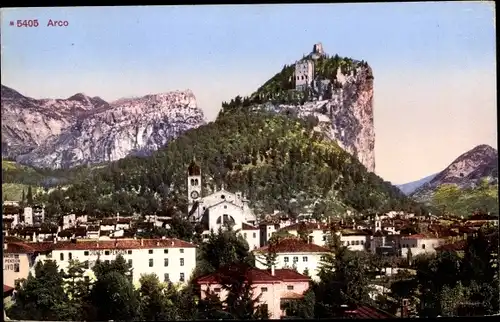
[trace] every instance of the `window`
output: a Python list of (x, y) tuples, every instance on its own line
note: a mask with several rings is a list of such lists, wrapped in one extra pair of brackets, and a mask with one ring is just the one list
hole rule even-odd
[(180, 258), (180, 266), (184, 266), (184, 258)]
[(168, 254), (168, 249), (164, 249), (164, 254)]
[(105, 255), (110, 255), (110, 251), (108, 249), (106, 252), (105, 250)]
[(84, 276), (84, 281), (88, 283), (90, 281), (90, 277), (88, 276)]
[(63, 261), (64, 259), (64, 253), (61, 253), (60, 256), (60, 260)]
[(287, 288), (287, 290), (293, 290), (294, 288), (294, 286), (292, 285), (288, 285)]
[(90, 265), (89, 261), (85, 261), (84, 263), (84, 267), (87, 269), (90, 269)]
[(70, 251), (68, 254), (68, 259), (71, 260), (72, 260), (72, 254)]
[(313, 236), (308, 236), (309, 243), (313, 243), (314, 239)]
[(321, 256), (320, 259), (320, 261), (325, 261), (326, 259), (326, 257), (325, 256)]
[(308, 257), (307, 256), (303, 256), (303, 262), (307, 262), (308, 261)]
[(227, 205), (224, 205), (224, 209), (227, 209)]
[(253, 238), (256, 238), (256, 233), (254, 231), (253, 236)]
[(422, 249), (425, 249), (425, 246), (427, 245), (423, 244), (422, 245)]
[(153, 259), (149, 259), (149, 267), (153, 267), (154, 263)]
[(180, 273), (180, 279), (178, 279), (182, 282), (186, 281), (185, 280), (185, 276), (184, 273)]
[(298, 262), (299, 258), (295, 256), (294, 258), (293, 256), (293, 261), (294, 263)]
[(132, 266), (133, 261), (131, 260), (133, 259), (128, 259), (128, 262), (129, 266)]
[(326, 241), (327, 238), (328, 237), (324, 235), (322, 238), (322, 241)]
[(214, 288), (214, 292), (217, 293), (219, 293), (221, 290), (221, 288)]
[(261, 307), (263, 312), (268, 312), (268, 304), (262, 304), (260, 305)]
[(184, 249), (180, 249), (180, 253), (184, 253)]
[(128, 250), (127, 252), (129, 255), (132, 254), (132, 250)]
[(167, 267), (169, 263), (169, 259), (168, 258), (164, 258), (164, 266)]
[(355, 245), (359, 245), (360, 243), (358, 239), (356, 242), (355, 240)]
[(286, 262), (284, 263), (289, 262), (289, 257), (284, 257), (284, 262)]
[(14, 263), (14, 272), (20, 272), (20, 266), (17, 262), (15, 265)]
[(266, 287), (261, 287), (261, 292), (267, 292), (268, 290), (268, 288)]
[(89, 251), (84, 251), (84, 256), (88, 256), (89, 255)]
[(364, 245), (364, 241), (362, 240), (360, 241), (361, 245)]
[(151, 249), (149, 250), (148, 251), (149, 254), (153, 254), (153, 250)]
[(169, 274), (168, 273), (164, 273), (164, 282), (168, 282), (169, 280)]
[(221, 199), (225, 199), (225, 195), (221, 195)]
[(350, 244), (350, 242), (348, 241), (346, 241), (346, 245), (349, 246)]

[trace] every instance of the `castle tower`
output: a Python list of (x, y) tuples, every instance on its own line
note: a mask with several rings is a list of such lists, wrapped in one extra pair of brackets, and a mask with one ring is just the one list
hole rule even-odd
[(314, 78), (314, 66), (313, 61), (307, 59), (302, 61), (298, 61), (295, 65), (295, 88), (300, 91), (304, 90), (310, 85)]
[(188, 167), (187, 176), (188, 198), (189, 209), (190, 211), (195, 202), (201, 199), (201, 169), (194, 159)]
[(382, 230), (381, 222), (380, 218), (377, 213), (375, 216), (374, 225), (373, 230), (374, 228), (374, 233)]

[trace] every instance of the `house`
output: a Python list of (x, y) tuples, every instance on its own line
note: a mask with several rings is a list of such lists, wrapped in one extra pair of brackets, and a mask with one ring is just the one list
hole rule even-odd
[[(78, 260), (83, 263), (87, 262), (87, 276), (92, 277), (91, 269), (98, 259), (105, 262), (115, 260), (120, 253), (133, 269), (133, 279), (134, 283), (138, 282), (142, 274), (155, 273), (163, 281), (170, 281), (174, 283), (186, 283), (195, 268), (196, 262), (196, 245), (177, 239), (127, 239), (105, 240), (84, 240), (58, 241), (52, 242), (38, 243), (10, 243), (5, 246), (8, 252), (11, 247), (17, 249), (10, 252), (17, 261), (11, 264), (14, 272), (9, 272), (9, 280), (5, 279), (5, 269), (4, 273), (4, 281), (11, 281), (27, 277), (36, 262), (46, 260), (55, 260), (59, 268), (64, 270), (68, 268), (70, 260)], [(4, 258), (4, 265), (10, 264)], [(25, 257), (20, 256), (25, 253)]]
[(299, 272), (303, 272), (307, 271), (313, 280), (319, 280), (318, 272), (319, 273), (321, 259), (329, 250), (319, 245), (309, 243), (295, 237), (279, 239), (275, 244), (265, 246), (255, 250), (254, 252), (256, 259), (255, 267), (263, 269), (266, 268), (266, 263), (265, 256), (270, 252), (276, 253), (276, 268), (282, 269), (289, 268), (295, 269)]
[(4, 242), (3, 272), (4, 285), (15, 286), (17, 281), (28, 277), (30, 271), (33, 267), (35, 263), (35, 258), (42, 252), (45, 245), (50, 243), (28, 243), (20, 241), (16, 241), (12, 242)]
[(309, 288), (310, 278), (290, 269), (277, 269), (273, 268), (269, 270), (254, 268), (241, 264), (233, 264), (221, 268), (214, 273), (201, 277), (195, 281), (200, 287), (202, 300), (206, 297), (208, 292), (217, 294), (222, 302), (226, 299), (227, 292), (224, 288), (224, 284), (228, 283), (228, 280), (234, 279), (243, 280), (250, 284), (253, 288), (253, 298), (260, 296), (258, 304), (267, 307), (271, 319), (279, 319), (286, 315), (285, 310), (287, 302), (301, 299), (303, 295)]
[(436, 252), (436, 248), (444, 244), (444, 240), (435, 235), (425, 234), (416, 234), (414, 235), (401, 236), (399, 245), (401, 248), (401, 256), (405, 257), (408, 256), (408, 251), (411, 250), (412, 256), (416, 256), (422, 254), (432, 254)]

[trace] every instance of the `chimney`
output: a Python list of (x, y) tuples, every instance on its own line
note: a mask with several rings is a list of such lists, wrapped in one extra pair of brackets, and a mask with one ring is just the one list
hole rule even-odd
[(8, 246), (8, 243), (6, 242), (4, 242), (4, 250), (7, 250)]
[(275, 265), (272, 265), (271, 268), (271, 275), (274, 276), (275, 276)]
[(171, 241), (171, 246), (174, 246), (175, 242), (174, 244), (174, 240)]
[(53, 243), (56, 244), (57, 244), (57, 238), (59, 237), (55, 236), (53, 238)]
[(140, 242), (141, 246), (144, 246), (143, 240), (141, 237)]
[(156, 243), (157, 248), (159, 245), (160, 247), (160, 242), (158, 240)]

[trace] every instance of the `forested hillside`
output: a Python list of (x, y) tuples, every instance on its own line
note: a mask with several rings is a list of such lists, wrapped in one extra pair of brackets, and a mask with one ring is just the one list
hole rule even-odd
[(110, 212), (124, 214), (135, 212), (150, 213), (169, 207), (186, 212), (186, 166), (194, 158), (201, 164), (205, 191), (209, 192), (224, 182), (226, 190), (241, 191), (248, 197), (258, 213), (270, 212), (275, 209), (295, 214), (314, 204), (316, 213), (337, 214), (347, 209), (368, 212), (407, 208), (415, 209), (420, 207), (401, 193), (398, 189), (374, 174), (367, 172), (365, 167), (331, 141), (323, 138), (321, 134), (312, 130), (311, 124), (296, 118), (264, 113), (234, 113), (219, 117), (217, 121), (189, 131), (149, 158), (129, 157), (100, 168), (82, 169), (78, 179), (69, 186), (38, 197), (48, 203), (48, 213), (75, 211), (102, 214)]

